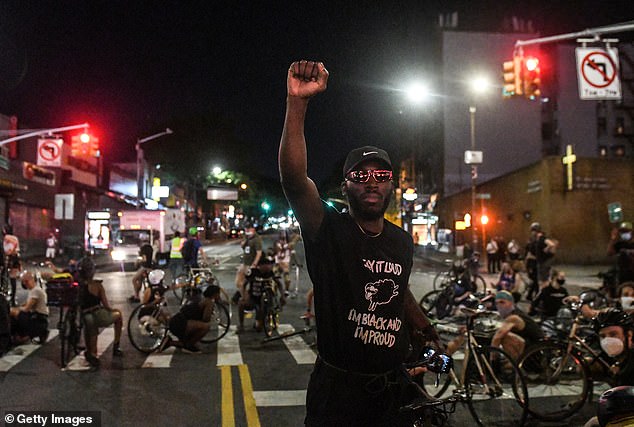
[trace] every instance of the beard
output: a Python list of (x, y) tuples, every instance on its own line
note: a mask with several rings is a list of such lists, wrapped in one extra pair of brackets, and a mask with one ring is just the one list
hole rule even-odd
[(354, 216), (360, 219), (369, 221), (371, 220), (375, 220), (382, 217), (387, 209), (391, 200), (392, 191), (384, 198), (382, 204), (375, 204), (369, 205), (358, 198), (359, 197), (349, 192), (347, 195), (351, 210), (354, 214)]

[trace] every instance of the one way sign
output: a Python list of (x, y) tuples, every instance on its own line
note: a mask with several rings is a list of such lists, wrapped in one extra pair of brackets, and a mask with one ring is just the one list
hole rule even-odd
[(61, 156), (63, 141), (61, 138), (43, 138), (38, 140), (37, 165), (42, 166), (61, 167)]

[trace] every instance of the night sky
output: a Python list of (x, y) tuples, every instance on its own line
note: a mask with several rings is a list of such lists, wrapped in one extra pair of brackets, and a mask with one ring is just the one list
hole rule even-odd
[(437, 111), (415, 111), (398, 88), (414, 77), (435, 78), (438, 68), (438, 13), (459, 11), (460, 28), (494, 31), (500, 29), (504, 18), (515, 15), (530, 19), (543, 36), (634, 20), (634, 3), (628, 1), (387, 1), (383, 2), (187, 1), (0, 1), (0, 114), (19, 116), (20, 127), (44, 128), (89, 122), (101, 140), (105, 158), (112, 161), (133, 161), (135, 141), (170, 127), (176, 134), (146, 145), (149, 156), (157, 158), (185, 146), (198, 148), (205, 162), (229, 168), (248, 168), (269, 177), (277, 177), (277, 147), (283, 123), (286, 69), (296, 59), (322, 59), (331, 74), (327, 92), (311, 102), (307, 129), (310, 175), (321, 181), (337, 171), (349, 149), (370, 143), (386, 147), (397, 159), (409, 153), (411, 142), (422, 130), (420, 121), (436, 121)]

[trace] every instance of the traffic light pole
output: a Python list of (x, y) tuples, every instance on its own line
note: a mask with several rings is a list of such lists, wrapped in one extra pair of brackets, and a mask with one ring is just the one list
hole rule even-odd
[(618, 24), (588, 29), (578, 32), (526, 40), (520, 40), (516, 41), (515, 48), (517, 49), (524, 46), (554, 42), (574, 39), (582, 37), (592, 37), (596, 41), (600, 41), (601, 35), (622, 32), (634, 31), (634, 21), (627, 22)]
[(4, 140), (0, 141), (0, 146), (4, 145), (8, 143), (41, 135), (46, 134), (50, 134), (58, 132), (63, 132), (82, 128), (86, 129), (90, 127), (88, 123), (84, 123), (82, 124), (62, 127), (38, 130)]

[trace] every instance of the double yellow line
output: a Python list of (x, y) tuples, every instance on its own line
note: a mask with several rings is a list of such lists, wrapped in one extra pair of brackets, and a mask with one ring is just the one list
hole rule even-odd
[[(236, 427), (235, 416), (233, 390), (231, 370), (232, 366), (225, 365), (220, 367), (221, 375), (221, 389), (222, 393), (221, 402), (221, 407), (222, 427)], [(250, 374), (246, 364), (237, 365), (239, 373), (247, 424), (248, 427), (260, 427), (260, 423), (255, 402)]]

